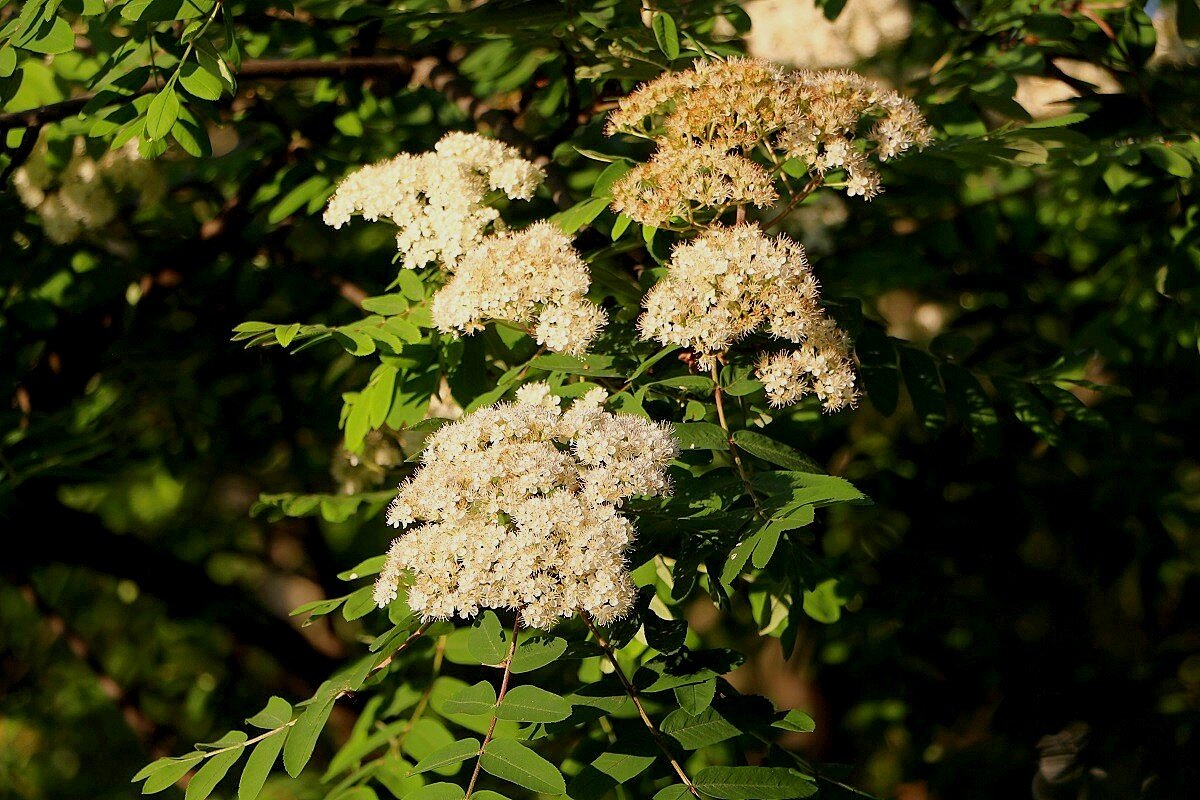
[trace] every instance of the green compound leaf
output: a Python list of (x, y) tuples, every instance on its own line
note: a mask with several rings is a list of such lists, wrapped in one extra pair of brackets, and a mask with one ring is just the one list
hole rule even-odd
[[(403, 742), (403, 750), (418, 763), (436, 752), (453, 744), (455, 739), (443, 723), (433, 719), (423, 718), (413, 724)], [(446, 767), (434, 769), (440, 774), (451, 774), (458, 770), (451, 768), (448, 773)]]
[(557, 224), (565, 234), (570, 235), (591, 222), (608, 207), (609, 200), (605, 197), (594, 197), (582, 201), (574, 206), (551, 217), (551, 221)]
[(657, 43), (664, 54), (672, 61), (680, 56), (680, 45), (678, 31), (676, 23), (671, 15), (664, 12), (656, 12), (652, 19), (652, 29)]
[(243, 743), (248, 739), (246, 732), (236, 731), (228, 734), (216, 743), (221, 751), (211, 754), (189, 782), (185, 794), (185, 800), (206, 800), (216, 786), (238, 760), (244, 751)]
[(272, 696), (263, 710), (246, 720), (249, 725), (267, 730), (277, 729), (288, 723), (291, 719), (293, 711), (291, 704), (279, 697)]
[(686, 785), (675, 784), (664, 788), (660, 790), (653, 796), (653, 800), (685, 800), (693, 795)]
[(710, 706), (715, 695), (716, 685), (715, 678), (698, 683), (677, 687), (673, 690), (676, 698), (682, 710), (695, 717)]
[(714, 744), (739, 735), (740, 730), (709, 706), (694, 716), (681, 708), (670, 713), (661, 723), (661, 731), (675, 739), (685, 749), (694, 750)]
[(564, 639), (557, 637), (541, 637), (522, 641), (518, 646), (510, 666), (511, 671), (515, 674), (519, 674), (533, 671), (554, 662), (566, 652), (567, 643)]
[(724, 451), (729, 449), (728, 437), (720, 426), (712, 423), (704, 422), (692, 422), (690, 423), (679, 423), (674, 426), (676, 438), (682, 451), (699, 450), (707, 450)]
[(335, 696), (324, 696), (319, 689), (317, 696), (321, 699), (307, 706), (294, 725), (284, 746), (283, 761), (285, 769), (292, 778), (298, 776), (311, 757), (319, 737), (333, 709)]
[(789, 470), (821, 474), (826, 472), (813, 460), (799, 451), (767, 436), (750, 430), (739, 430), (734, 432), (733, 437), (735, 444), (750, 454)]
[(159, 792), (173, 785), (203, 759), (203, 754), (197, 753), (182, 757), (159, 759), (146, 767), (134, 776), (134, 781), (146, 779), (142, 789), (142, 794), (151, 794)]
[(814, 731), (816, 726), (815, 722), (811, 716), (804, 712), (797, 709), (792, 709), (781, 719), (773, 723), (773, 727), (788, 731), (805, 733)]
[(463, 788), (455, 784), (444, 782), (440, 782), (427, 785), (405, 795), (405, 800), (460, 800), (466, 795)]
[(146, 113), (145, 132), (148, 138), (152, 141), (160, 140), (170, 132), (178, 117), (180, 109), (179, 99), (173, 85), (169, 83), (151, 100)]
[(841, 596), (838, 592), (838, 579), (832, 578), (819, 583), (814, 589), (804, 591), (803, 608), (806, 614), (816, 621), (824, 623), (832, 623), (840, 619), (842, 608), (849, 598)]

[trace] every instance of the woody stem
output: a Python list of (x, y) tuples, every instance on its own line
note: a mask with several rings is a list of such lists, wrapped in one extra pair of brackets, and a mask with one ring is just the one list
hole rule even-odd
[(774, 226), (785, 218), (808, 196), (820, 186), (823, 181), (823, 176), (814, 176), (792, 198), (784, 209), (778, 214), (762, 225), (764, 229)]
[[(520, 615), (517, 614), (513, 627), (508, 651), (503, 663), (503, 675), (500, 688), (497, 697), (497, 706), (502, 702), (508, 690), (511, 674), (511, 666), (517, 645), (520, 622)], [(487, 746), (492, 739), (499, 718), (493, 713), (492, 719), (479, 752), (474, 769), (467, 788), (464, 800), (470, 800), (480, 774), (482, 764), (481, 760)]]
[(754, 490), (747, 470), (742, 460), (740, 450), (735, 443), (725, 413), (723, 395), (717, 366), (715, 361), (711, 368), (711, 376), (714, 383), (714, 397), (719, 423), (725, 434), (733, 463), (747, 494), (753, 502), (756, 513), (760, 518), (765, 518), (765, 513), (757, 494)]
[(632, 683), (617, 660), (612, 646), (596, 627), (586, 612), (580, 610), (579, 614), (612, 666), (623, 687), (635, 706), (642, 721), (650, 733), (656, 744), (666, 757), (675, 772), (693, 796), (700, 798), (700, 793), (681, 765), (671, 752), (661, 733), (650, 718), (641, 700), (638, 690)]

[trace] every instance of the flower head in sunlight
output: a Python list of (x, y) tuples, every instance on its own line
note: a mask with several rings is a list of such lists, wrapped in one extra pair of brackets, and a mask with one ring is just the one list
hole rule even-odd
[[(892, 159), (914, 147), (921, 148), (932, 142), (932, 131), (914, 102), (858, 74), (846, 70), (790, 71), (758, 59), (733, 58), (699, 62), (687, 71), (665, 75), (643, 86), (621, 101), (608, 120), (609, 134), (626, 133), (656, 140), (662, 153), (670, 153), (675, 167), (687, 166), (689, 158), (711, 161), (715, 156), (700, 154), (704, 147), (722, 156), (762, 159), (777, 168), (792, 159), (814, 180), (823, 180), (831, 171), (843, 171), (847, 194), (870, 199), (882, 191), (878, 168), (871, 162)], [(658, 187), (647, 181), (645, 192), (662, 194), (661, 198), (638, 196), (639, 207), (668, 209), (690, 202), (682, 181), (662, 180)], [(753, 203), (745, 199), (727, 199), (729, 193), (717, 193), (715, 206)], [(665, 166), (654, 175), (668, 178)], [(794, 164), (787, 174), (798, 174)]]
[(520, 325), (533, 324), (533, 332), (539, 343), (555, 351), (582, 355), (607, 318), (604, 311), (585, 298), (591, 282), (588, 267), (565, 234), (551, 222), (538, 222), (520, 231), (492, 234), (463, 256), (449, 282), (434, 296), (431, 310), (434, 323), (445, 333), (471, 333), (481, 330), (487, 320), (505, 320)]
[[(675, 248), (666, 275), (648, 292), (643, 301), (645, 311), (639, 321), (643, 338), (654, 339), (663, 344), (685, 346), (699, 353), (701, 366), (712, 367), (720, 356), (736, 343), (761, 328), (776, 338), (802, 346), (794, 352), (805, 357), (790, 366), (781, 364), (761, 377), (769, 378), (768, 395), (774, 405), (790, 405), (809, 393), (816, 393), (827, 410), (838, 410), (853, 400), (853, 364), (846, 335), (830, 320), (820, 304), (819, 285), (810, 268), (803, 247), (784, 237), (768, 237), (754, 224), (710, 229), (695, 239)], [(826, 376), (825, 363), (838, 366), (839, 374)], [(848, 370), (849, 389), (838, 389)]]
[(543, 170), (521, 157), (516, 149), (476, 134), (455, 132), (442, 137), (433, 151), (418, 155), (401, 154), (389, 160), (357, 169), (344, 179), (330, 199), (324, 215), (325, 222), (338, 229), (356, 213), (371, 221), (389, 219), (398, 227), (397, 244), (405, 267), (418, 268), (435, 261), (451, 272), (465, 254), (482, 240), (488, 227), (497, 221), (500, 213), (487, 203), (489, 193), (499, 192), (513, 199), (530, 199), (544, 177)]
[(710, 146), (660, 149), (648, 162), (635, 166), (612, 185), (613, 209), (644, 225), (664, 227), (674, 220), (689, 222), (709, 211), (721, 212), (729, 207), (748, 204), (761, 208), (771, 205), (777, 198), (773, 180), (767, 170), (750, 159)]
[(474, 616), (481, 608), (517, 609), (528, 626), (547, 627), (581, 609), (602, 624), (626, 614), (635, 594), (626, 563), (626, 553), (635, 533), (619, 507), (630, 496), (663, 494), (670, 491), (665, 469), (677, 450), (670, 428), (633, 415), (614, 415), (603, 410), (606, 392), (596, 388), (564, 409), (546, 384), (530, 384), (519, 389), (516, 401), (476, 410), (428, 437), (419, 470), (401, 486), (388, 512), (388, 523), (408, 529), (392, 544), (374, 596), (381, 607), (395, 599), (406, 573), (413, 576), (406, 600), (425, 619)]
[(810, 328), (807, 336), (797, 348), (764, 355), (757, 366), (756, 375), (764, 385), (768, 400), (774, 407), (790, 406), (809, 394), (815, 394), (826, 411), (837, 411), (856, 404), (857, 396), (855, 369), (848, 336), (831, 320), (824, 318)]

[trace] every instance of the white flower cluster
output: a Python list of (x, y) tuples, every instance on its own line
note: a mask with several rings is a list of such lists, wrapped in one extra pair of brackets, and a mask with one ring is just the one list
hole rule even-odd
[(645, 311), (638, 323), (644, 338), (695, 349), (703, 366), (711, 367), (732, 345), (765, 325), (774, 337), (801, 345), (782, 362), (778, 356), (767, 357), (758, 368), (771, 403), (778, 406), (789, 405), (814, 391), (828, 411), (837, 410), (855, 401), (854, 369), (847, 336), (826, 315), (819, 302), (819, 285), (809, 266), (803, 247), (784, 237), (770, 238), (756, 224), (712, 228), (674, 250), (665, 276), (648, 292), (643, 301)]
[(103, 229), (115, 219), (123, 201), (127, 201), (139, 207), (147, 207), (158, 203), (166, 193), (166, 183), (160, 171), (151, 163), (140, 158), (135, 140), (96, 159), (86, 154), (83, 138), (75, 141), (70, 159), (61, 170), (54, 169), (49, 161), (47, 144), (43, 138), (25, 164), (13, 174), (13, 184), (22, 203), (39, 215), (46, 235), (53, 242), (60, 244), (74, 241), (86, 233)]
[[(683, 151), (695, 156), (699, 148), (709, 148), (725, 159), (746, 159), (768, 153), (773, 166), (789, 159), (798, 159), (816, 179), (837, 168), (846, 172), (846, 193), (870, 199), (881, 191), (878, 168), (870, 161), (873, 155), (879, 162), (899, 155), (914, 146), (923, 147), (932, 140), (932, 132), (914, 102), (849, 70), (789, 72), (762, 60), (734, 58), (724, 61), (698, 62), (691, 70), (663, 75), (623, 99), (608, 120), (609, 133), (624, 132), (655, 139), (661, 151)], [(698, 194), (684, 185), (662, 188), (684, 191), (685, 196)], [(725, 171), (745, 170), (732, 164)]]
[(338, 229), (356, 213), (371, 221), (388, 218), (398, 226), (397, 243), (404, 266), (415, 269), (437, 261), (451, 271), (463, 256), (483, 239), (485, 229), (499, 218), (499, 211), (486, 204), (488, 193), (498, 191), (513, 199), (530, 199), (544, 178), (544, 172), (507, 145), (475, 134), (456, 132), (445, 135), (436, 145), (434, 151), (417, 155), (401, 154), (389, 160), (362, 168), (345, 177), (331, 198), (324, 215), (325, 222)]
[(525, 625), (545, 628), (582, 610), (602, 625), (626, 614), (635, 593), (626, 565), (626, 552), (635, 534), (630, 522), (619, 510), (624, 498), (669, 492), (665, 469), (677, 451), (670, 427), (629, 415), (615, 415), (602, 410), (607, 394), (596, 388), (564, 410), (544, 383), (521, 387), (515, 403), (503, 403), (471, 413), (428, 437), (418, 472), (401, 485), (388, 513), (388, 524), (409, 529), (393, 542), (375, 588), (375, 601), (382, 607), (393, 601), (407, 572), (413, 576), (406, 600), (425, 619), (474, 616), (482, 607), (519, 610)]
[(779, 407), (794, 404), (808, 394), (815, 394), (826, 410), (837, 411), (848, 406), (854, 406), (857, 400), (856, 378), (849, 337), (831, 319), (823, 318), (811, 326), (802, 342), (795, 349), (766, 354), (760, 359), (756, 372), (772, 405)]
[(516, 232), (503, 232), (488, 237), (462, 257), (449, 281), (433, 298), (431, 311), (434, 323), (444, 332), (472, 333), (482, 330), (486, 321), (500, 319), (522, 324), (536, 320), (532, 332), (539, 343), (554, 351), (575, 354), (583, 354), (606, 320), (606, 312), (585, 298), (591, 282), (586, 264), (561, 230), (550, 222), (540, 222)]

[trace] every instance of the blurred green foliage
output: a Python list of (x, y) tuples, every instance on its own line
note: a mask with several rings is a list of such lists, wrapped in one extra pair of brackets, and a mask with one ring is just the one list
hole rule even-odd
[[(221, 736), (274, 695), (302, 700), (381, 626), (332, 614), (300, 630), (286, 616), (292, 607), (348, 591), (336, 574), (383, 550), (390, 535), (380, 518), (395, 471), (365, 474), (342, 449), (343, 394), (363, 391), (376, 365), (328, 342), (294, 354), (292, 323), (350, 326), (364, 317), (355, 302), (385, 294), (396, 273), (388, 234), (368, 225), (333, 233), (315, 213), (347, 169), (403, 151), (425, 151), (448, 129), (485, 129), (548, 161), (549, 191), (505, 214), (516, 224), (586, 201), (605, 165), (586, 154), (644, 155), (603, 136), (602, 112), (634, 85), (705, 51), (739, 53), (750, 20), (735, 2), (654, 3), (676, 30), (627, 2), (221, 2), (34, 0), (0, 6), (1, 169), (9, 185), (36, 168), (58, 173), (132, 139), (155, 169), (111, 190), (113, 215), (75, 226), (10, 190), (1, 193), (3, 298), (0, 307), (0, 509), (9, 550), (0, 567), (0, 798), (126, 797), (142, 763)], [(1147, 797), (1185, 797), (1200, 764), (1199, 461), (1200, 232), (1195, 3), (977, 2), (912, 2), (911, 34), (860, 66), (914, 96), (940, 134), (936, 145), (889, 168), (886, 193), (870, 205), (815, 198), (792, 221), (843, 324), (853, 331), (867, 395), (859, 410), (829, 417), (806, 405), (773, 421), (769, 432), (859, 488), (874, 504), (828, 508), (793, 542), (823, 573), (781, 628), (769, 592), (753, 592), (720, 610), (699, 590), (689, 606), (690, 641), (747, 653), (737, 686), (810, 711), (817, 733), (795, 734), (795, 747), (832, 777), (884, 797), (1027, 797)], [(324, 767), (367, 721), (406, 709), (402, 686), (387, 709), (364, 697), (337, 706), (317, 754)], [(1033, 78), (1071, 86), (1073, 99), (1033, 118), (1015, 96)], [(270, 780), (269, 797), (324, 797), (318, 774)], [(677, 546), (671, 506), (638, 522), (645, 542)], [(599, 207), (578, 212), (589, 248), (608, 246), (613, 219)], [(231, 345), (231, 330), (249, 319), (279, 322), (259, 331), (281, 348)], [(495, 385), (475, 339), (460, 345), (462, 363), (480, 363), (471, 385)], [(636, 304), (639, 291), (596, 272), (609, 297)], [(663, 257), (632, 232), (623, 240), (640, 264)], [(1173, 26), (1178, 52), (1165, 52), (1154, 16)], [(760, 628), (782, 633), (788, 664)], [(621, 740), (651, 752), (632, 725)], [(1061, 776), (1046, 755), (1069, 754)], [(851, 791), (825, 782), (822, 797)]]

